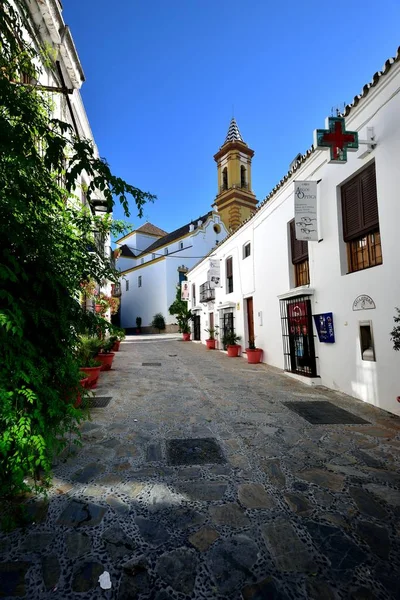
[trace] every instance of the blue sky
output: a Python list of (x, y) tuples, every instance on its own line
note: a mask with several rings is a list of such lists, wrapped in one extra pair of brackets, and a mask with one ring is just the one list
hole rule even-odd
[[(135, 227), (148, 220), (169, 232), (209, 210), (217, 192), (215, 153), (223, 143), (233, 111), (245, 142), (256, 152), (253, 162), (253, 190), (261, 201), (287, 171), (290, 163), (298, 152), (304, 152), (311, 146), (313, 129), (323, 126), (333, 107), (349, 102), (395, 52), (400, 42), (400, 2), (396, 0), (350, 0), (336, 3), (318, 0), (272, 2), (268, 0), (115, 0), (64, 0), (64, 19), (71, 29), (86, 76), (82, 94), (100, 154), (107, 158), (114, 172), (139, 188), (158, 195), (156, 202), (145, 207), (143, 220), (138, 220), (133, 206), (131, 220)], [(115, 218), (122, 218), (122, 210), (116, 206)]]

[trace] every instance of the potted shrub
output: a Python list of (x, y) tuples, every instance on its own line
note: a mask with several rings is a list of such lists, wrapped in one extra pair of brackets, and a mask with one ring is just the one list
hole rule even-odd
[(190, 341), (191, 333), (191, 329), (189, 325), (189, 323), (187, 323), (180, 326), (180, 330), (182, 333), (183, 337), (183, 341)]
[(88, 379), (86, 386), (91, 389), (96, 388), (101, 368), (101, 362), (95, 358), (99, 351), (101, 346), (101, 340), (95, 337), (85, 336), (81, 336), (77, 352), (77, 356), (80, 366), (80, 370)]
[(161, 330), (165, 330), (166, 326), (164, 316), (160, 313), (156, 313), (154, 316), (151, 324), (153, 328), (158, 329), (159, 333), (161, 333)]
[(249, 342), (249, 346), (246, 350), (248, 363), (251, 364), (256, 364), (261, 362), (261, 358), (262, 356), (263, 350), (259, 348), (256, 348), (254, 339), (250, 339)]
[(211, 349), (215, 349), (216, 345), (216, 337), (218, 334), (217, 328), (212, 328), (208, 329), (204, 330), (209, 333), (209, 337), (206, 341), (207, 348), (211, 350)]
[(95, 359), (101, 363), (101, 371), (111, 370), (113, 361), (115, 354), (112, 350), (115, 340), (110, 337), (101, 341), (99, 352)]
[(111, 349), (112, 352), (118, 352), (119, 350), (121, 341), (126, 337), (125, 331), (122, 329), (116, 329), (114, 333), (109, 339), (113, 339), (114, 343)]
[(141, 317), (137, 317), (136, 320), (136, 334), (140, 334), (141, 333), (141, 329), (142, 319)]
[(239, 351), (240, 353), (241, 346), (236, 343), (242, 338), (238, 336), (233, 332), (226, 332), (223, 338), (223, 343), (227, 350), (228, 357), (235, 357), (239, 356)]

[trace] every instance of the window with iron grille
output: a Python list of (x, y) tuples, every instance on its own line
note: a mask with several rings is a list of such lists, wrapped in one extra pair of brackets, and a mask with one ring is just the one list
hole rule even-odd
[(232, 257), (230, 257), (226, 259), (226, 293), (228, 294), (233, 292), (233, 261)]
[(248, 243), (244, 244), (243, 249), (243, 259), (247, 258), (251, 253), (251, 245), (249, 241)]
[(382, 257), (377, 196), (375, 162), (366, 168), (341, 187), (343, 230), (343, 237), (347, 245), (348, 267), (348, 272), (354, 272), (381, 264), (383, 261)]
[(296, 239), (295, 230), (295, 222), (293, 219), (290, 223), (291, 253), (292, 263), (294, 267), (295, 281), (295, 287), (310, 284), (309, 270), (308, 241), (298, 240)]
[(138, 287), (142, 287), (142, 276), (138, 276)]
[(125, 289), (127, 293), (129, 290), (129, 280), (126, 280), (125, 283)]

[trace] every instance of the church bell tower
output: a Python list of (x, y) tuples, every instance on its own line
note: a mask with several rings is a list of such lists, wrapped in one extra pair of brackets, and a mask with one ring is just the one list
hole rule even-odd
[(246, 219), (255, 212), (257, 201), (251, 187), (251, 163), (254, 153), (242, 139), (236, 120), (232, 118), (224, 144), (214, 156), (218, 169), (218, 192), (214, 205), (220, 215), (223, 222), (229, 231), (233, 231)]

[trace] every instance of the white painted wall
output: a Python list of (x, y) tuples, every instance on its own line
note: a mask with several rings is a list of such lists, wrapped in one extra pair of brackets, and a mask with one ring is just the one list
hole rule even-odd
[[(135, 320), (137, 316), (142, 316), (142, 326), (149, 326), (155, 313), (160, 312), (164, 315), (167, 324), (173, 324), (177, 321), (169, 313), (169, 307), (175, 299), (176, 286), (179, 281), (178, 267), (183, 265), (190, 269), (215, 246), (216, 238), (220, 241), (226, 236), (227, 232), (216, 212), (200, 227), (182, 239), (174, 241), (155, 250), (156, 260), (152, 262), (152, 252), (145, 256), (145, 263), (141, 266), (136, 260), (136, 268), (132, 271), (123, 271), (122, 266), (128, 265), (128, 269), (132, 268), (135, 263), (133, 259), (118, 259), (118, 267), (121, 271), (123, 277), (130, 280), (130, 292), (125, 291), (126, 285), (122, 279), (121, 316), (121, 326), (126, 328), (135, 327)], [(218, 235), (212, 230), (215, 224), (219, 224), (222, 230)], [(140, 274), (142, 278), (142, 288), (137, 288), (137, 279)], [(168, 247), (168, 255), (164, 255), (164, 247)], [(183, 248), (179, 248), (182, 240)]]
[[(318, 187), (322, 242), (309, 242), (310, 286), (315, 291), (311, 299), (313, 314), (333, 312), (336, 344), (324, 344), (315, 339), (318, 372), (321, 384), (344, 392), (394, 413), (400, 414), (400, 404), (395, 400), (400, 393), (400, 354), (393, 351), (390, 337), (395, 307), (400, 305), (400, 256), (398, 245), (400, 170), (398, 164), (400, 152), (400, 65), (398, 62), (353, 110), (346, 119), (346, 129), (359, 131), (360, 139), (366, 138), (366, 127), (374, 126), (378, 144), (375, 150), (365, 158), (359, 158), (367, 147), (361, 145), (358, 153), (349, 153), (347, 165), (327, 164), (328, 154), (322, 151), (315, 151), (253, 218), (218, 248), (215, 254), (221, 261), (223, 287), (216, 290), (216, 303), (202, 308), (204, 318), (208, 318), (208, 312), (228, 302), (234, 302), (236, 331), (246, 341), (245, 297), (252, 294), (254, 301), (254, 318), (256, 345), (264, 349), (263, 361), (280, 368), (284, 366), (279, 300), (278, 296), (290, 291), (294, 281), (289, 246), (288, 223), (294, 217), (293, 180), (322, 180)], [(370, 162), (375, 159), (383, 264), (363, 271), (347, 274), (346, 248), (343, 241), (340, 208), (340, 186)], [(375, 345), (376, 362), (363, 361), (361, 357), (359, 335), (359, 321), (372, 320)], [(352, 312), (353, 302), (359, 294), (369, 294), (375, 302), (377, 309)], [(225, 293), (225, 258), (233, 255), (234, 291), (231, 295)], [(203, 262), (188, 274), (188, 280), (199, 285), (206, 280), (206, 268)], [(242, 260), (242, 246), (248, 240), (252, 241), (252, 256)], [(258, 311), (262, 311), (262, 326), (258, 317)]]

